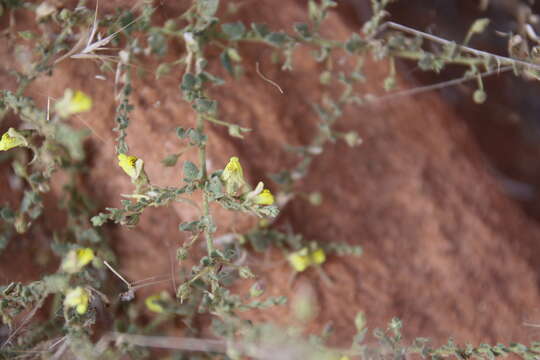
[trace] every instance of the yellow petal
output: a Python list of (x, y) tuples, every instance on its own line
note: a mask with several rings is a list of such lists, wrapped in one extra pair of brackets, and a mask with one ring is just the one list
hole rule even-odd
[(83, 267), (89, 263), (93, 260), (95, 256), (93, 250), (90, 248), (84, 248), (76, 250), (77, 261), (80, 266)]
[(225, 185), (226, 191), (229, 194), (234, 194), (237, 190), (241, 188), (245, 185), (245, 181), (243, 175), (243, 170), (238, 157), (231, 157), (228, 163), (224, 169), (222, 173), (221, 178)]
[(319, 265), (325, 262), (326, 260), (326, 255), (323, 249), (319, 248), (311, 253), (311, 259), (312, 263)]
[(274, 202), (274, 197), (272, 193), (268, 189), (264, 189), (262, 192), (255, 197), (255, 203), (259, 205), (272, 205)]
[(238, 157), (231, 157), (222, 174), (222, 178), (224, 181), (228, 181), (229, 179), (237, 177), (242, 177), (243, 179), (243, 170)]
[(89, 302), (90, 295), (88, 291), (80, 286), (75, 288), (69, 289), (64, 300), (64, 306), (71, 308), (75, 308), (76, 312), (82, 315), (87, 311)]
[(92, 106), (92, 101), (90, 97), (81, 91), (78, 90), (74, 92), (70, 89), (66, 89), (63, 97), (56, 103), (55, 108), (56, 112), (62, 117), (68, 117), (74, 114), (84, 112), (90, 110)]
[(27, 146), (28, 144), (24, 136), (19, 133), (14, 129), (10, 128), (7, 132), (3, 134), (0, 140), (0, 151), (6, 151), (19, 146)]
[(93, 260), (95, 256), (93, 250), (89, 248), (84, 248), (80, 249), (74, 250), (69, 251), (67, 255), (64, 258), (62, 262), (61, 269), (66, 272), (70, 273), (74, 273), (78, 272), (85, 266)]
[(288, 256), (288, 261), (295, 271), (300, 272), (301, 272), (308, 268), (311, 264), (311, 260), (306, 248), (303, 249), (292, 253)]
[(91, 109), (92, 105), (92, 99), (87, 95), (81, 91), (77, 90), (74, 95), (72, 100), (70, 110), (74, 113), (78, 113), (87, 111)]
[(145, 300), (145, 304), (147, 308), (151, 311), (158, 313), (163, 313), (164, 311), (163, 306), (158, 302), (163, 299), (161, 295), (153, 295), (148, 297)]

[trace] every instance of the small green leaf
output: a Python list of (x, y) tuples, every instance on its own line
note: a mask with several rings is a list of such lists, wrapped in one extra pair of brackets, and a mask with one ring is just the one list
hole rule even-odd
[(223, 185), (221, 181), (218, 176), (213, 176), (209, 181), (207, 189), (208, 192), (212, 194), (213, 198), (216, 199), (223, 196)]
[(182, 247), (181, 247), (177, 249), (176, 257), (178, 261), (183, 261), (187, 259), (189, 254), (189, 252), (186, 248)]
[(201, 16), (206, 17), (211, 17), (215, 15), (219, 7), (219, 0), (197, 0), (197, 11)]
[(198, 179), (200, 175), (199, 170), (195, 164), (187, 160), (184, 164), (183, 168), (184, 180), (187, 182), (192, 182)]
[(0, 216), (4, 221), (11, 222), (13, 221), (15, 217), (15, 213), (9, 207), (5, 207), (0, 210)]
[(197, 84), (197, 79), (194, 75), (190, 73), (186, 73), (183, 77), (181, 85), (181, 89), (184, 91), (190, 91), (194, 90)]
[(17, 34), (22, 38), (26, 40), (30, 40), (34, 38), (35, 36), (35, 34), (33, 32), (29, 31), (21, 31)]
[(191, 289), (189, 285), (189, 283), (183, 283), (178, 287), (176, 295), (180, 300), (180, 302), (182, 302), (188, 299), (191, 294)]
[(355, 325), (357, 332), (360, 332), (365, 329), (366, 323), (366, 317), (364, 312), (362, 311), (361, 311), (357, 313), (355, 319)]
[(308, 15), (311, 21), (318, 21), (322, 16), (322, 12), (317, 3), (313, 0), (309, 0), (308, 5)]
[(269, 43), (275, 46), (279, 47), (285, 44), (288, 39), (288, 36), (284, 33), (277, 32), (273, 32), (265, 36), (264, 40)]
[(312, 35), (308, 25), (304, 23), (298, 23), (294, 25), (294, 27), (295, 31), (305, 40), (310, 40), (312, 37)]
[(328, 71), (323, 71), (320, 76), (319, 79), (320, 83), (324, 85), (327, 85), (331, 83), (332, 79), (332, 72)]
[(264, 38), (271, 32), (266, 24), (253, 23), (252, 22), (251, 27), (256, 34), (257, 35), (262, 38)]
[(152, 32), (148, 37), (148, 42), (152, 54), (156, 54), (159, 57), (166, 55), (168, 47), (167, 44), (167, 39), (162, 33), (158, 32)]
[(220, 55), (220, 59), (222, 66), (226, 69), (228, 73), (232, 76), (234, 75), (234, 70), (232, 64), (231, 59), (226, 49)]
[(248, 267), (243, 266), (238, 269), (240, 277), (244, 279), (252, 278), (256, 277)]
[(218, 101), (201, 98), (195, 100), (195, 102), (193, 106), (196, 111), (200, 113), (208, 113), (215, 114), (217, 111), (217, 102)]
[(190, 145), (195, 146), (201, 146), (207, 142), (207, 135), (203, 134), (200, 130), (196, 129), (189, 129), (187, 133), (187, 137), (188, 136), (190, 141)]
[(366, 47), (367, 43), (367, 42), (362, 39), (361, 38), (358, 34), (354, 33), (353, 33), (351, 37), (345, 44), (345, 50), (351, 54), (356, 53), (360, 51)]
[(185, 129), (181, 127), (177, 127), (176, 129), (176, 133), (179, 138), (181, 139), (185, 139), (187, 135), (188, 131)]
[(178, 160), (178, 158), (182, 155), (179, 153), (177, 154), (173, 154), (169, 155), (162, 160), (162, 164), (167, 167), (171, 167), (175, 166)]
[(249, 291), (250, 298), (251, 297), (257, 297), (263, 294), (264, 292), (264, 288), (260, 282), (256, 282), (256, 283), (252, 285)]
[(233, 23), (227, 23), (222, 25), (221, 28), (223, 32), (229, 39), (234, 41), (242, 39), (245, 33), (246, 29), (243, 23), (241, 22), (237, 22)]
[(214, 233), (217, 229), (217, 227), (214, 222), (212, 216), (208, 215), (209, 216), (202, 216), (200, 222), (202, 227), (207, 230), (211, 233)]
[(210, 73), (206, 72), (202, 72), (202, 73), (198, 75), (202, 82), (210, 82), (217, 86), (223, 85), (225, 82), (224, 80)]
[(103, 225), (108, 219), (109, 218), (107, 214), (105, 214), (101, 213), (101, 214), (94, 216), (90, 219), (91, 222), (94, 227), (98, 227)]
[(169, 74), (171, 70), (171, 66), (169, 64), (165, 63), (161, 63), (157, 68), (155, 72), (155, 76), (157, 80), (158, 79)]
[(195, 232), (200, 230), (201, 225), (200, 221), (193, 221), (191, 222), (185, 222), (180, 224), (179, 226), (179, 230), (182, 231), (186, 231)]
[(478, 34), (484, 32), (486, 28), (489, 24), (490, 23), (490, 19), (486, 18), (480, 18), (482, 19), (478, 19), (474, 22), (469, 31), (470, 34)]
[(242, 59), (237, 49), (233, 48), (229, 48), (226, 50), (231, 60), (235, 62), (240, 62)]

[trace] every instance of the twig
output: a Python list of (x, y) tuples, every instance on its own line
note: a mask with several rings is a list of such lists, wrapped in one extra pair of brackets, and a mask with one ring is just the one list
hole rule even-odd
[(214, 352), (225, 353), (227, 348), (225, 341), (221, 340), (202, 339), (165, 336), (149, 336), (130, 334), (116, 332), (112, 332), (103, 336), (103, 338), (97, 343), (97, 348), (100, 353), (107, 348), (107, 344), (111, 341), (115, 341), (117, 343), (127, 343), (134, 345), (146, 347), (171, 349), (191, 351)]
[(39, 301), (34, 307), (29, 314), (27, 314), (20, 324), (9, 336), (5, 341), (5, 342), (0, 345), (0, 349), (4, 348), (5, 346), (11, 342), (11, 341), (23, 327), (27, 325), (27, 324), (36, 313), (37, 311), (43, 304), (45, 297), (42, 297)]

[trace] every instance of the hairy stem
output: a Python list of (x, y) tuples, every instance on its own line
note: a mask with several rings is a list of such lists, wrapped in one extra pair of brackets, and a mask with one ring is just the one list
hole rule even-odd
[[(199, 147), (199, 161), (201, 169), (201, 180), (204, 185), (207, 181), (206, 152), (206, 143), (202, 143)], [(205, 234), (207, 245), (208, 254), (210, 255), (214, 249), (213, 239), (210, 228), (206, 226), (205, 230)], [(209, 205), (209, 201), (208, 194), (203, 190), (203, 216), (208, 217), (210, 216)], [(204, 133), (204, 129), (205, 121), (204, 117), (198, 114), (196, 123), (197, 129), (201, 134)]]

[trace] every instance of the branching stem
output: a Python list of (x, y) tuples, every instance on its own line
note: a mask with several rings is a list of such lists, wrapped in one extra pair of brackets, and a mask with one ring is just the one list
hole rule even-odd
[[(201, 171), (201, 180), (204, 185), (207, 181), (206, 150), (206, 144), (204, 141), (199, 147), (199, 160)], [(208, 255), (210, 256), (214, 248), (213, 239), (211, 229), (207, 226), (204, 231), (206, 239)], [(209, 200), (208, 195), (203, 188), (203, 216), (210, 218), (209, 204)], [(204, 117), (197, 113), (197, 118), (196, 127), (200, 134), (204, 133), (204, 129), (205, 121)]]

